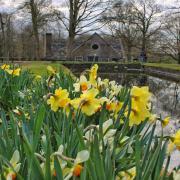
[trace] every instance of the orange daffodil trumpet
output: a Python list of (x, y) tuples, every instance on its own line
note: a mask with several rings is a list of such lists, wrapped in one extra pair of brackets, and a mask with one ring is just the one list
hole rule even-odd
[(84, 75), (81, 75), (79, 80), (78, 81), (78, 82), (73, 85), (75, 89), (75, 93), (76, 92), (82, 91), (83, 92), (87, 90), (91, 87), (90, 83)]
[(82, 163), (86, 162), (89, 158), (90, 155), (88, 151), (87, 150), (83, 150), (79, 152), (78, 153), (74, 161), (74, 163), (72, 167), (73, 168), (67, 169), (66, 170), (66, 174), (64, 178), (64, 180), (68, 180), (73, 176), (78, 177), (80, 176), (83, 169), (83, 167)]

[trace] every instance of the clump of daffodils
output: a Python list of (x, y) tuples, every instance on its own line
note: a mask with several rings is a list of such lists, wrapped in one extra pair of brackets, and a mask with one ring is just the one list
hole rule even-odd
[[(49, 99), (47, 100), (47, 104), (51, 106), (51, 109), (55, 112), (61, 109), (66, 109), (72, 107), (76, 113), (79, 109), (84, 115), (91, 116), (101, 111), (105, 103), (106, 110), (110, 113), (112, 118), (116, 119), (118, 116), (118, 114), (123, 106), (123, 102), (118, 99), (118, 94), (122, 91), (122, 86), (118, 85), (115, 81), (109, 81), (108, 79), (102, 80), (97, 75), (98, 65), (96, 64), (88, 71), (87, 78), (85, 75), (81, 75), (79, 80), (73, 84), (74, 92), (79, 94), (79, 97), (71, 98), (70, 100), (68, 90), (60, 88), (55, 90), (55, 93), (51, 95)], [(129, 126), (138, 125), (146, 119), (152, 117), (149, 109), (149, 103), (151, 95), (149, 91), (148, 87), (139, 87), (133, 86), (130, 93), (131, 99), (131, 110), (129, 118)], [(48, 68), (51, 73), (55, 73), (55, 70)], [(126, 114), (128, 114), (128, 109)]]
[(10, 66), (10, 65), (5, 64), (1, 66), (2, 71), (3, 70), (14, 77), (15, 76), (19, 76), (20, 75), (21, 69), (19, 68), (13, 69), (15, 68), (11, 69)]

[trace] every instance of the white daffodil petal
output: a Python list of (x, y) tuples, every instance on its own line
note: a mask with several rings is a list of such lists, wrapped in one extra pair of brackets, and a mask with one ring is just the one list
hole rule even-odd
[(61, 162), (60, 160), (60, 164), (62, 170), (63, 169), (66, 167), (67, 163), (67, 162), (62, 160)]
[(87, 78), (83, 75), (81, 75), (80, 78), (80, 82), (87, 82)]
[(17, 163), (19, 164), (16, 164), (14, 168), (15, 172), (19, 172), (21, 164), (22, 163)]
[(68, 176), (63, 179), (65, 180), (69, 180), (73, 175), (72, 171)]
[(12, 180), (12, 178), (11, 174), (8, 174), (6, 178), (6, 180)]
[(103, 133), (105, 133), (109, 127), (113, 124), (113, 120), (111, 119), (108, 120), (103, 123)]
[(62, 154), (64, 150), (64, 146), (62, 145), (60, 145), (58, 149), (58, 153)]
[(17, 149), (13, 154), (12, 158), (11, 158), (10, 162), (12, 165), (18, 163), (20, 159), (19, 151)]
[(78, 152), (77, 156), (75, 160), (75, 164), (77, 164), (87, 161), (89, 158), (89, 152), (87, 150), (83, 150), (83, 151)]
[(104, 138), (106, 139), (107, 138), (113, 137), (115, 135), (116, 131), (115, 129), (111, 129), (105, 134)]
[(80, 90), (80, 84), (78, 83), (74, 83), (73, 85), (75, 89), (75, 92), (79, 92)]

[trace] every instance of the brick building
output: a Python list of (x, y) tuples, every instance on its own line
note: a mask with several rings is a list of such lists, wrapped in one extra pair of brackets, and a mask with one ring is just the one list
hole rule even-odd
[[(106, 40), (96, 33), (92, 34), (87, 40), (75, 42), (74, 48), (72, 52), (72, 54), (73, 60), (80, 61), (122, 61), (123, 59), (123, 48), (120, 40), (115, 39), (113, 38)], [(52, 34), (48, 33), (45, 35), (44, 54), (45, 59), (66, 60), (66, 41), (58, 42), (53, 42), (52, 38)]]

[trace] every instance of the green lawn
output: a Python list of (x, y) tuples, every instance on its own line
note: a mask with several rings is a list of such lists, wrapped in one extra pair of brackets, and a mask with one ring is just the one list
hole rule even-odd
[(33, 62), (29, 62), (23, 63), (21, 64), (22, 68), (23, 69), (27, 69), (31, 71), (33, 73), (37, 75), (43, 75), (47, 73), (47, 66), (51, 66), (57, 70), (58, 71), (62, 71), (66, 73), (67, 75), (68, 73), (72, 74), (70, 70), (61, 64), (59, 63), (44, 62), (38, 61), (40, 62), (31, 61)]
[(147, 63), (143, 64), (146, 66), (150, 66), (164, 68), (178, 70), (180, 70), (180, 65), (178, 64), (173, 64), (159, 63)]

